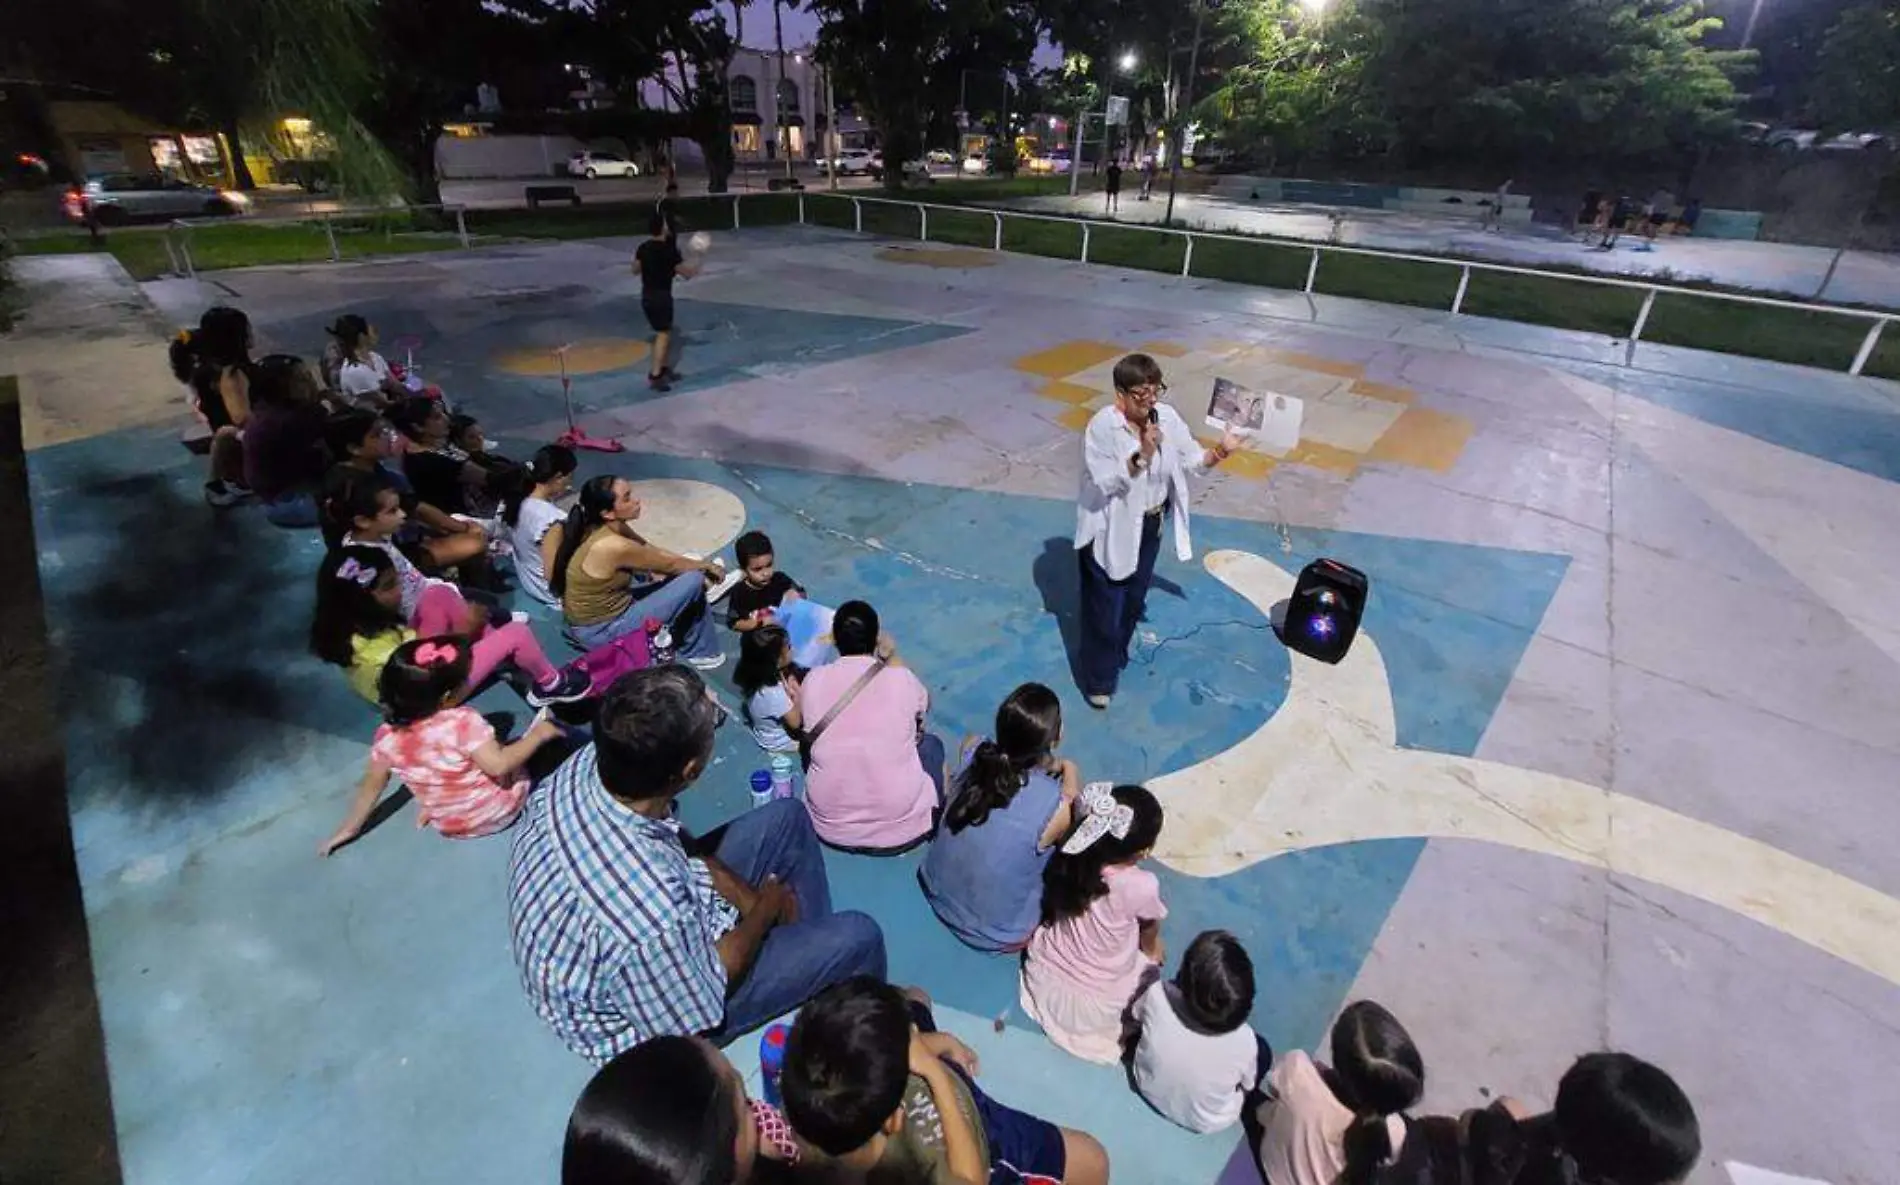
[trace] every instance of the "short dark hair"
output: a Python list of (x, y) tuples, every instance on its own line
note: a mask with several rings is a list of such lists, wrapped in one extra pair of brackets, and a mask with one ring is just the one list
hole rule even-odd
[(835, 611), (833, 622), (833, 638), (836, 649), (841, 656), (871, 655), (876, 648), (881, 629), (879, 618), (874, 608), (860, 599), (846, 602)]
[(352, 407), (340, 410), (329, 417), (324, 428), (325, 442), (334, 460), (340, 462), (348, 460), (353, 450), (361, 446), (372, 432), (379, 430), (380, 417), (373, 411)]
[(829, 1155), (844, 1156), (869, 1142), (901, 1104), (908, 1079), (908, 1053), (912, 1020), (900, 990), (868, 976), (857, 976), (826, 989), (800, 1010), (787, 1041), (780, 1084), (787, 1119), (798, 1134)]
[(720, 1074), (707, 1048), (691, 1037), (660, 1035), (624, 1051), (601, 1067), (583, 1090), (569, 1118), (562, 1155), (561, 1185), (627, 1185), (634, 1182), (665, 1182), (669, 1185), (727, 1185), (736, 1179), (738, 1122), (732, 1083)]
[(1559, 1141), (1584, 1178), (1624, 1185), (1666, 1185), (1687, 1175), (1702, 1152), (1698, 1120), (1688, 1097), (1662, 1069), (1626, 1053), (1604, 1052), (1584, 1055), (1563, 1075), (1558, 1087), (1553, 1113)]
[(734, 545), (735, 556), (740, 569), (745, 567), (754, 559), (775, 554), (775, 549), (770, 538), (761, 531), (750, 531), (739, 536)]
[(650, 236), (660, 236), (666, 231), (667, 227), (666, 215), (660, 210), (656, 209), (650, 212), (648, 222)]
[(1158, 384), (1162, 382), (1163, 377), (1161, 368), (1154, 358), (1144, 353), (1132, 353), (1119, 360), (1113, 370), (1113, 383), (1118, 391), (1133, 391), (1139, 388)]
[(703, 765), (712, 751), (717, 710), (707, 698), (704, 681), (687, 666), (671, 665), (632, 671), (614, 683), (601, 700), (594, 732), (599, 775), (605, 788), (617, 799), (637, 803), (677, 792), (685, 784), (687, 767), (696, 760)]
[(1200, 933), (1187, 948), (1174, 980), (1187, 1020), (1199, 1029), (1216, 1034), (1231, 1032), (1248, 1022), (1256, 992), (1255, 972), (1249, 954), (1234, 935), (1221, 929)]

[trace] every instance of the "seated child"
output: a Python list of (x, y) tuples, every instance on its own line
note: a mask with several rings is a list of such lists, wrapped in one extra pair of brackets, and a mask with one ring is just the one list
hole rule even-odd
[[(402, 588), (397, 560), (380, 547), (347, 545), (328, 553), (319, 571), (310, 647), (317, 657), (345, 669), (352, 689), (371, 703), (379, 703), (381, 672), (397, 649), (418, 637), (418, 631), (402, 613)], [(435, 633), (468, 635), (470, 661), (464, 695), (472, 694), (506, 663), (534, 681), (523, 697), (536, 708), (583, 699), (590, 691), (591, 679), (575, 666), (557, 671), (526, 622), (488, 623), (486, 613), (425, 588), (416, 614)]]
[(784, 627), (766, 623), (750, 630), (741, 640), (739, 657), (733, 677), (742, 697), (742, 712), (757, 744), (768, 753), (798, 754), (803, 721), (798, 706), (799, 685), (805, 671), (792, 662), (791, 644)]
[(1227, 1129), (1240, 1118), (1243, 1103), (1272, 1065), (1271, 1048), (1248, 1025), (1255, 994), (1254, 970), (1247, 952), (1233, 935), (1222, 930), (1202, 932), (1190, 945), (1172, 982), (1156, 979), (1136, 1001), (1133, 1016), (1140, 1030), (1133, 1054), (1132, 1075), (1137, 1090), (1162, 1116), (1194, 1132), (1210, 1133)]
[(1408, 1142), (1404, 1111), (1418, 1102), (1425, 1084), (1422, 1060), (1408, 1033), (1386, 1009), (1370, 1000), (1348, 1004), (1331, 1030), (1331, 1067), (1318, 1066), (1303, 1050), (1290, 1051), (1268, 1075), (1269, 1097), (1256, 1111), (1261, 1134), (1255, 1154), (1264, 1177), (1275, 1185), (1336, 1185), (1341, 1182), (1370, 1184), (1384, 1165), (1399, 1160)]
[[(527, 763), (550, 743), (567, 737), (564, 728), (540, 716), (520, 739), (503, 746), (493, 727), (474, 708), (458, 705), (471, 671), (472, 648), (465, 638), (447, 636), (406, 641), (387, 659), (378, 683), (386, 721), (374, 734), (366, 770), (345, 819), (334, 834), (319, 846), (323, 857), (357, 837), (393, 776), (407, 786), (418, 804), (417, 826), (432, 826), (446, 838), (470, 838), (490, 835), (511, 826), (522, 808), (532, 781)], [(551, 772), (558, 760), (535, 772)]]
[(499, 516), (508, 530), (516, 574), (522, 588), (534, 599), (549, 606), (559, 607), (560, 602), (548, 586), (547, 567), (559, 553), (566, 513), (555, 502), (569, 492), (578, 461), (573, 451), (561, 445), (547, 445), (538, 450), (531, 461), (513, 472), (511, 486), (503, 498)]
[(801, 1009), (787, 1041), (780, 1084), (785, 1114), (801, 1144), (800, 1167), (833, 1165), (873, 1180), (935, 1185), (1065, 1181), (1070, 1185), (1103, 1185), (1108, 1179), (1108, 1159), (1097, 1140), (995, 1102), (974, 1085), (975, 1056), (956, 1038), (936, 1032), (927, 1001), (865, 976), (830, 986)]
[(788, 596), (804, 596), (804, 589), (786, 574), (776, 570), (772, 541), (763, 532), (751, 531), (740, 536), (734, 544), (735, 556), (742, 578), (727, 596), (727, 626), (741, 632), (749, 632), (768, 622), (771, 616), (767, 610), (776, 609)]
[(406, 476), (389, 459), (398, 455), (400, 437), (374, 412), (352, 408), (331, 416), (325, 430), (326, 443), (335, 462), (324, 479), (322, 531), (327, 545), (334, 547), (350, 529), (350, 516), (345, 508), (352, 487), (366, 477), (374, 477), (394, 488), (406, 519), (394, 541), (413, 560), (432, 572), (467, 564), (481, 564), (488, 549), (488, 538), (480, 524), (453, 517), (417, 498)]
[(449, 415), (449, 444), (465, 453), (469, 461), (483, 468), (490, 475), (480, 488), (467, 490), (465, 494), (469, 515), (491, 520), (498, 512), (507, 489), (512, 488), (524, 467), (511, 459), (490, 451), (480, 424), (471, 416), (464, 414)]
[(1082, 788), (1076, 763), (1055, 756), (1063, 734), (1060, 701), (1051, 689), (1033, 682), (1015, 689), (997, 708), (993, 738), (967, 742), (939, 825), (919, 871), (919, 883), (938, 918), (966, 945), (988, 952), (1013, 952), (1025, 947), (1039, 920), (1044, 872), (1058, 843), (1071, 830), (1073, 803)]
[(1573, 1185), (1580, 1182), (1613, 1182), (1617, 1185), (1678, 1185), (1696, 1165), (1701, 1151), (1699, 1121), (1688, 1098), (1667, 1072), (1626, 1053), (1601, 1052), (1581, 1056), (1561, 1078), (1552, 1112), (1532, 1116), (1516, 1100), (1501, 1097), (1488, 1106), (1457, 1117), (1430, 1117), (1413, 1122), (1400, 1164), (1381, 1173), (1381, 1185), (1390, 1177), (1404, 1185), (1457, 1182), (1473, 1185)]
[(1164, 816), (1159, 802), (1142, 786), (1093, 783), (1082, 790), (1073, 807), (1077, 824), (1044, 870), (1041, 923), (1030, 938), (1020, 979), (1020, 1003), (1056, 1045), (1079, 1057), (1107, 1065), (1123, 1056), (1123, 1018), (1134, 998), (1164, 959), (1159, 923), (1167, 914), (1154, 873), (1138, 866), (1158, 839)]
[(322, 366), (326, 383), (352, 405), (379, 410), (405, 398), (409, 393), (382, 355), (374, 349), (379, 339), (375, 327), (359, 314), (344, 314), (326, 331), (332, 339), (332, 347), (326, 350)]

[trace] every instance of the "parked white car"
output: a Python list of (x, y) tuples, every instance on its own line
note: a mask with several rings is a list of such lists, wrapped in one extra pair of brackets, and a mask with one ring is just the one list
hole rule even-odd
[(1869, 151), (1885, 149), (1891, 146), (1886, 136), (1879, 133), (1861, 132), (1845, 132), (1824, 138), (1815, 130), (1782, 128), (1771, 131), (1765, 136), (1765, 144), (1772, 150), (1787, 153), (1816, 150), (1833, 152), (1846, 151)]
[(821, 159), (818, 163), (821, 172), (835, 168), (839, 176), (866, 175), (876, 175), (881, 173), (883, 163), (880, 154), (872, 150), (856, 149), (841, 150), (838, 156), (829, 161)]
[(615, 153), (594, 151), (583, 151), (572, 154), (567, 163), (568, 175), (593, 179), (599, 177), (635, 177), (641, 175), (637, 163)]
[(144, 174), (118, 173), (89, 178), (78, 193), (69, 193), (63, 203), (67, 217), (76, 222), (84, 221), (88, 213), (100, 222), (108, 225), (148, 219), (238, 215), (247, 211), (251, 200), (243, 193), (223, 190), (155, 173)]

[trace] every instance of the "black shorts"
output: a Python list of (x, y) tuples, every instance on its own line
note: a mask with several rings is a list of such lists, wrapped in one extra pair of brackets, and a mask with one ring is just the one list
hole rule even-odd
[(671, 294), (643, 294), (641, 301), (642, 310), (651, 329), (656, 333), (670, 332), (674, 325), (674, 302)]

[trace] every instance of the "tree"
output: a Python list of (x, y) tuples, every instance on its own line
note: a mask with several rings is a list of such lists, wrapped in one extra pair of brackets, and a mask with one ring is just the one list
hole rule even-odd
[(902, 163), (918, 157), (932, 112), (954, 106), (961, 62), (976, 62), (977, 68), (1013, 72), (1027, 63), (1034, 48), (1038, 19), (1028, 0), (811, 0), (809, 7), (821, 18), (820, 51), (825, 61), (835, 67), (840, 87), (859, 97), (871, 113), (886, 164), (885, 186), (897, 190), (903, 182)]
[(1349, 10), (1330, 17), (1322, 28), (1296, 0), (1241, 0), (1223, 5), (1212, 14), (1202, 59), (1215, 84), (1195, 106), (1194, 117), (1217, 128), (1230, 144), (1268, 144), (1273, 158), (1287, 153), (1296, 160), (1312, 152), (1356, 152), (1386, 140), (1386, 127), (1360, 98), (1366, 43), (1365, 23)]
[(1816, 59), (1816, 67), (1807, 89), (1806, 108), (1817, 124), (1829, 130), (1891, 130), (1900, 124), (1900, 10), (1888, 4), (1868, 3), (1845, 11), (1824, 35)]

